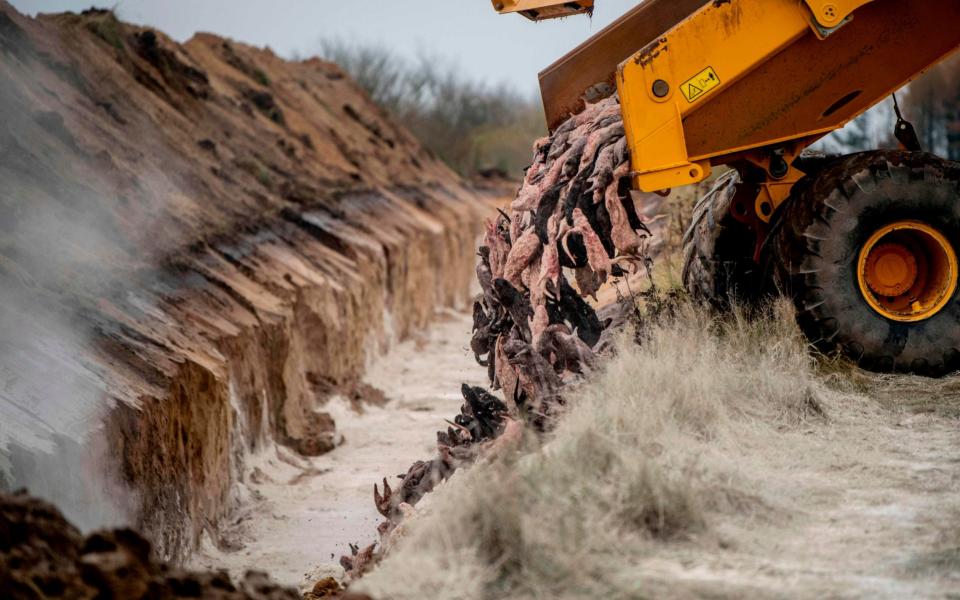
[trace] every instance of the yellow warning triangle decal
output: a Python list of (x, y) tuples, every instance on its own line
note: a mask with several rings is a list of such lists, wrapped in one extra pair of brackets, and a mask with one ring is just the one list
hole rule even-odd
[(691, 83), (689, 85), (687, 97), (691, 101), (701, 94), (702, 94), (704, 90)]

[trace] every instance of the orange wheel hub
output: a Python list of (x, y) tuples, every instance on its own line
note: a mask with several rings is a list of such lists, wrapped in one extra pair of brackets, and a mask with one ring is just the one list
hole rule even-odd
[(858, 281), (861, 293), (872, 308), (885, 317), (895, 321), (912, 322), (924, 320), (934, 316), (948, 304), (958, 286), (958, 267), (957, 254), (950, 242), (937, 230), (917, 221), (901, 221), (886, 226), (875, 232), (860, 251), (858, 266)]
[(865, 273), (866, 282), (872, 291), (881, 296), (888, 297), (893, 297), (901, 295), (910, 289), (916, 281), (918, 275), (916, 258), (909, 249), (898, 243), (885, 243), (879, 245), (868, 255)]

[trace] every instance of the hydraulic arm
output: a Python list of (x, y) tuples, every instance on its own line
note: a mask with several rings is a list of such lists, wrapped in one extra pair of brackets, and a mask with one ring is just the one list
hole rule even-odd
[[(960, 4), (954, 0), (721, 0), (647, 0), (543, 72), (540, 83), (551, 129), (589, 101), (619, 91), (636, 175), (635, 186), (650, 192), (701, 181), (711, 174), (711, 165), (724, 164), (760, 147), (775, 150), (773, 180), (783, 180), (781, 156), (794, 157), (802, 148), (852, 119), (955, 49), (960, 41), (960, 28), (943, 24), (960, 22)], [(503, 12), (522, 12), (532, 18), (567, 15), (592, 9), (592, 2), (558, 3), (541, 0), (498, 0), (493, 3)], [(769, 162), (766, 156), (750, 156), (753, 161)], [(781, 201), (787, 188), (773, 193)]]

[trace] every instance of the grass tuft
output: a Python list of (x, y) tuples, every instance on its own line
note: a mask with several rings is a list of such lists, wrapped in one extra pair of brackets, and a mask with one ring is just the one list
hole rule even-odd
[(82, 13), (86, 20), (86, 26), (89, 31), (108, 44), (118, 50), (122, 50), (124, 46), (123, 38), (121, 30), (121, 25), (115, 14), (112, 10), (100, 10), (92, 9)]
[(426, 511), (411, 524), (411, 533), (359, 587), (377, 596), (396, 598), (626, 598), (651, 593), (636, 565), (662, 547), (712, 536), (716, 524), (730, 515), (748, 516), (768, 510), (767, 501), (756, 494), (750, 476), (726, 459), (720, 449), (737, 448), (746, 432), (796, 427), (823, 416), (822, 394), (829, 393), (817, 379), (815, 365), (785, 303), (778, 303), (752, 320), (739, 313), (720, 320), (682, 301), (673, 301), (673, 309), (647, 321), (642, 333), (624, 332), (604, 370), (591, 381), (569, 392), (569, 407), (554, 432), (542, 440), (531, 440), (525, 453), (458, 474), (429, 499)]

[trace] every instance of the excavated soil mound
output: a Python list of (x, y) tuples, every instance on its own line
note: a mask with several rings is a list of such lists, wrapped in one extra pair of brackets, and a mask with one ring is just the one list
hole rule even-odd
[(25, 18), (0, 0), (0, 380), (0, 488), (22, 486), (55, 502), (82, 528), (129, 521), (143, 529), (162, 557), (185, 557), (206, 530), (215, 539), (220, 524), (240, 502), (246, 455), (278, 444), (304, 456), (327, 452), (338, 442), (334, 421), (323, 409), (327, 396), (342, 390), (354, 396), (370, 354), (425, 327), (437, 307), (466, 304), (480, 219), (478, 196), (380, 109), (337, 66), (317, 59), (288, 63), (270, 52), (202, 33), (181, 46), (156, 31), (120, 23), (106, 10)]
[(293, 600), (301, 598), (295, 591), (273, 584), (265, 574), (250, 572), (235, 586), (225, 573), (197, 573), (171, 567), (156, 561), (149, 542), (131, 529), (100, 531), (84, 538), (54, 506), (20, 492), (14, 495), (0, 494), (0, 589), (6, 599), (68, 599), (121, 598), (125, 600), (183, 598), (196, 598), (230, 600)]

